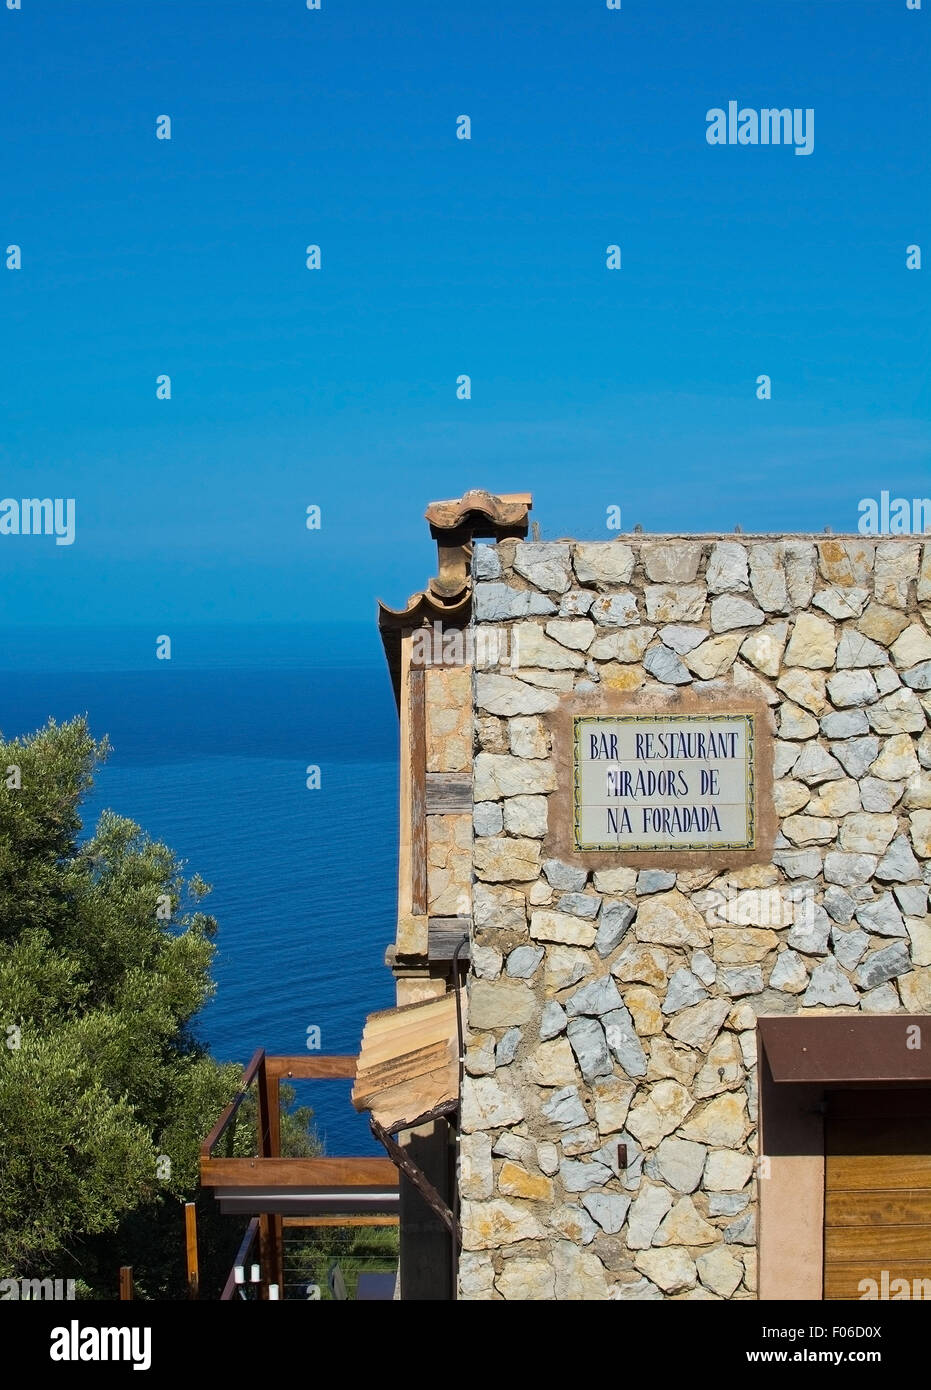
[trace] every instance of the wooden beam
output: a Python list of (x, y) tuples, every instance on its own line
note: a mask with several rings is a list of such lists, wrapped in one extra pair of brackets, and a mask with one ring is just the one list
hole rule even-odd
[(119, 1272), (119, 1285), (120, 1291), (119, 1296), (121, 1301), (133, 1300), (134, 1296), (134, 1288), (132, 1266), (121, 1266)]
[(388, 1159), (359, 1157), (329, 1158), (245, 1158), (201, 1159), (201, 1181), (204, 1186), (232, 1188), (284, 1187), (288, 1188), (397, 1187), (397, 1169)]
[(423, 668), (411, 666), (409, 672), (409, 692), (410, 780), (411, 912), (414, 917), (425, 916), (428, 911), (427, 888), (426, 766), (426, 719), (425, 672)]
[(397, 1084), (383, 1091), (371, 1095), (364, 1101), (372, 1119), (377, 1121), (390, 1133), (419, 1128), (424, 1115), (431, 1114), (449, 1105), (455, 1106), (459, 1083), (459, 1065), (454, 1052), (446, 1066), (410, 1081)]
[[(269, 1145), (268, 1156), (272, 1158), (280, 1158), (280, 1110), (279, 1077), (268, 1075), (267, 1066), (263, 1070), (267, 1088)], [(283, 1237), (282, 1219), (280, 1213), (271, 1213), (268, 1218), (270, 1253), (272, 1264), (272, 1272), (270, 1277), (278, 1286), (279, 1290), (284, 1287)]]
[(336, 1215), (301, 1217), (283, 1217), (283, 1224), (286, 1229), (295, 1228), (336, 1227), (398, 1227), (400, 1219), (398, 1215), (347, 1214), (343, 1215)]
[(388, 1049), (388, 1043), (383, 1045), (384, 1056), (375, 1058), (357, 1077), (353, 1092), (354, 1101), (359, 1109), (359, 1101), (368, 1095), (404, 1080), (413, 1079), (443, 1066), (451, 1055), (455, 1056), (455, 1039), (448, 1036), (443, 1036), (439, 1039), (426, 1042), (419, 1046), (413, 1046), (415, 1038), (400, 1042), (394, 1052)]
[(399, 923), (412, 916), (411, 831), (411, 798), (410, 683), (412, 635), (409, 629), (401, 634), (399, 657), (399, 832), (397, 911)]
[(280, 1157), (280, 1109), (279, 1078), (275, 1076), (270, 1076), (266, 1069), (265, 1078), (267, 1090), (268, 1114), (268, 1157)]
[(270, 1112), (268, 1079), (264, 1064), (264, 1056), (257, 1072), (257, 1099), (256, 1132), (258, 1154), (264, 1159), (272, 1157)]
[(282, 1055), (284, 1056), (266, 1056), (266, 1075), (270, 1078), (307, 1079), (354, 1079), (356, 1072), (357, 1057), (353, 1055)]
[(259, 1215), (259, 1258), (261, 1275), (260, 1296), (263, 1300), (268, 1300), (268, 1284), (273, 1281), (272, 1272), (277, 1266), (276, 1252), (274, 1246), (273, 1213), (264, 1212)]
[[(259, 1219), (259, 1239), (261, 1274), (261, 1298), (269, 1299), (268, 1283), (275, 1282), (279, 1263), (279, 1253), (276, 1242), (276, 1227), (273, 1213), (263, 1212)], [(257, 1074), (257, 1138), (258, 1150), (262, 1163), (273, 1162), (271, 1111), (268, 1077), (263, 1060)], [(277, 1078), (274, 1084), (277, 1089)]]

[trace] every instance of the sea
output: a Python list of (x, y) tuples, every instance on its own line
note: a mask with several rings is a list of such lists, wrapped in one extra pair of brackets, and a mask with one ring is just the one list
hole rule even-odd
[[(217, 991), (193, 1022), (194, 1032), (218, 1060), (246, 1063), (258, 1047), (284, 1054), (356, 1053), (367, 1013), (394, 1004), (393, 979), (383, 960), (395, 933), (398, 822), (397, 795), (398, 718), (387, 668), (374, 621), (371, 626), (174, 626), (167, 632), (150, 628), (7, 629), (0, 664), (0, 729), (5, 739), (86, 713), (94, 737), (109, 736), (111, 752), (82, 808), (83, 836), (89, 835), (105, 807), (134, 821), (213, 887), (202, 907), (219, 921), (212, 975)], [(349, 1082), (324, 1080), (295, 1085), (295, 1103), (313, 1107), (315, 1128), (326, 1152), (335, 1156), (379, 1153), (365, 1117), (352, 1110)], [(159, 638), (170, 637), (170, 658), (158, 659)]]

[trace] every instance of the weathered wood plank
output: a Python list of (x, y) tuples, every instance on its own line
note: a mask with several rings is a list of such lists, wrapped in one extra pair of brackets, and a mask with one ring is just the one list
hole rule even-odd
[(931, 1300), (931, 1264), (928, 1260), (913, 1262), (896, 1260), (884, 1267), (888, 1275), (888, 1281), (882, 1280), (883, 1271), (876, 1267), (859, 1261), (831, 1264), (825, 1267), (824, 1300), (860, 1300), (872, 1290), (869, 1285), (859, 1288), (862, 1281), (871, 1280), (880, 1289), (884, 1281), (888, 1290), (886, 1298), (905, 1297), (901, 1286), (894, 1288), (894, 1281), (901, 1278), (907, 1281), (910, 1299)]
[(400, 1082), (414, 1080), (419, 1076), (443, 1066), (450, 1060), (450, 1054), (455, 1055), (455, 1045), (452, 1039), (445, 1039), (402, 1055), (386, 1060), (358, 1076), (353, 1093), (354, 1102), (362, 1105), (369, 1096), (386, 1090)]
[(427, 772), (426, 777), (426, 811), (427, 815), (436, 814), (471, 813), (473, 804), (472, 799), (472, 779), (469, 773), (449, 773)]
[(826, 1190), (859, 1190), (910, 1189), (931, 1186), (931, 1157), (917, 1154), (891, 1155), (882, 1154), (867, 1156), (829, 1155), (826, 1159)]
[(424, 1115), (456, 1099), (458, 1093), (459, 1071), (458, 1058), (453, 1058), (443, 1067), (409, 1081), (400, 1083), (369, 1097), (368, 1106), (372, 1120), (382, 1124), (390, 1133), (410, 1127)]
[(466, 917), (452, 918), (431, 917), (428, 924), (428, 944), (430, 960), (452, 960), (457, 944), (465, 937), (466, 943), (459, 955), (460, 961), (467, 961), (471, 959), (469, 936), (470, 938), (471, 919)]
[(825, 1201), (825, 1225), (833, 1227), (870, 1227), (882, 1224), (898, 1225), (909, 1224), (927, 1224), (931, 1235), (931, 1189), (886, 1190), (827, 1191)]
[(883, 1225), (868, 1227), (825, 1227), (824, 1264), (845, 1261), (872, 1262), (876, 1269), (888, 1268), (891, 1260), (924, 1260), (928, 1273), (931, 1273), (931, 1227), (925, 1224), (910, 1225)]
[[(358, 1094), (361, 1088), (365, 1088), (368, 1078), (373, 1071), (387, 1064), (393, 1064), (422, 1050), (450, 1043), (456, 1034), (455, 1012), (451, 1011), (437, 1020), (430, 1022), (429, 1027), (393, 1031), (364, 1041), (363, 1063), (358, 1072), (353, 1094)], [(432, 1069), (428, 1065), (424, 1070)]]
[[(415, 1000), (370, 1013), (367, 1017), (365, 1032), (377, 1025), (381, 1025), (383, 1021), (391, 1021), (406, 1015), (412, 1016), (418, 1014), (425, 1018), (445, 1010), (448, 1006), (448, 1000), (445, 992), (429, 998)], [(434, 919), (454, 921), (458, 919)]]
[(365, 1073), (380, 1063), (454, 1036), (456, 1028), (455, 998), (450, 993), (410, 1009), (402, 1008), (391, 1014), (368, 1020), (364, 1029), (357, 1076), (362, 1079)]

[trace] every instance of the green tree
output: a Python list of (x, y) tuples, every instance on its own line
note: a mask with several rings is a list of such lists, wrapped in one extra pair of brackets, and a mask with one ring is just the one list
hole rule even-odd
[[(214, 990), (209, 974), (217, 923), (198, 906), (209, 889), (197, 875), (186, 879), (174, 854), (131, 822), (104, 811), (92, 838), (80, 844), (80, 804), (108, 747), (92, 738), (85, 718), (78, 718), (0, 746), (0, 1277), (75, 1276), (90, 1296), (113, 1297), (119, 1263), (133, 1263), (138, 1291), (144, 1296), (181, 1296), (184, 1286), (181, 1203), (196, 1194), (199, 1144), (239, 1086), (240, 1067), (218, 1064), (193, 1038), (189, 1024)], [(199, 1199), (215, 1277), (239, 1242), (239, 1226), (216, 1216), (211, 1195)], [(290, 1151), (314, 1151), (304, 1111), (285, 1127)], [(240, 1132), (236, 1150), (248, 1152), (249, 1137)]]

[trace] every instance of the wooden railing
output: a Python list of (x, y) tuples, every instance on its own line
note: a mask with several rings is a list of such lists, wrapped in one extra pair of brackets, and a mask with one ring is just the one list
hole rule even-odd
[[(272, 1187), (299, 1189), (327, 1188), (330, 1192), (345, 1188), (349, 1197), (354, 1189), (372, 1187), (398, 1189), (398, 1170), (389, 1158), (350, 1157), (288, 1158), (280, 1154), (280, 1080), (354, 1079), (356, 1072), (356, 1056), (268, 1056), (264, 1049), (258, 1049), (245, 1069), (239, 1091), (223, 1112), (200, 1148), (200, 1176), (202, 1186), (229, 1189), (262, 1189)], [(249, 1252), (258, 1238), (263, 1297), (268, 1298), (269, 1283), (283, 1284), (282, 1239), (282, 1212), (262, 1212), (251, 1220), (240, 1254), (249, 1241)], [(213, 1157), (213, 1151), (228, 1130), (253, 1084), (257, 1099), (257, 1155), (244, 1157)], [(236, 1282), (231, 1271), (222, 1298), (232, 1298)]]
[[(259, 1218), (255, 1217), (248, 1224), (246, 1232), (234, 1259), (234, 1263), (220, 1297), (221, 1301), (233, 1301), (237, 1287), (247, 1282), (245, 1271), (252, 1255), (259, 1235)], [(241, 1271), (241, 1277), (237, 1277), (237, 1271)]]
[(223, 1111), (216, 1124), (201, 1146), (200, 1153), (201, 1160), (211, 1157), (213, 1149), (234, 1118), (240, 1106), (247, 1096), (251, 1085), (261, 1070), (264, 1074), (266, 1062), (265, 1050), (260, 1048), (254, 1054), (244, 1071), (239, 1090), (236, 1095)]

